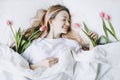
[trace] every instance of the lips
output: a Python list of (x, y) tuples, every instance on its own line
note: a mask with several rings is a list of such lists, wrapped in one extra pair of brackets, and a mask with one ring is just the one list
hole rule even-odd
[(62, 28), (67, 30), (69, 29), (67, 28)]
[(63, 27), (63, 29), (68, 30), (70, 28), (68, 27)]
[(66, 31), (68, 31), (68, 28), (62, 28)]

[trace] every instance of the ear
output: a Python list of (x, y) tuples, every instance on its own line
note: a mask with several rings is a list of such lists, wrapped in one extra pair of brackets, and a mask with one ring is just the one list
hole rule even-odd
[(52, 20), (49, 20), (49, 24), (52, 24)]
[(49, 20), (49, 24), (52, 25), (53, 24), (53, 20)]

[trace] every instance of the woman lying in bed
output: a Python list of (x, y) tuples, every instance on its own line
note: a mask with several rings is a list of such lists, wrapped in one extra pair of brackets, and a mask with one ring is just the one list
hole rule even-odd
[[(43, 26), (47, 29), (41, 34), (38, 34), (39, 37), (33, 41), (31, 45), (26, 49), (22, 55), (25, 59), (27, 59), (30, 64), (30, 68), (34, 70), (34, 69), (41, 68), (51, 68), (57, 64), (62, 63), (67, 64), (66, 67), (70, 66), (68, 63), (72, 64), (72, 58), (73, 58), (71, 53), (67, 54), (65, 54), (68, 49), (73, 50), (77, 53), (82, 49), (89, 49), (84, 45), (86, 45), (83, 39), (73, 31), (71, 29), (71, 16), (69, 11), (65, 6), (59, 5), (53, 5), (47, 10), (38, 10), (36, 16), (35, 15), (35, 20), (32, 25), (31, 28), (28, 29), (25, 34), (24, 37), (27, 38), (31, 32), (33, 28), (39, 29), (39, 28)], [(61, 75), (61, 79), (59, 80), (70, 80), (73, 78), (68, 75), (70, 73), (62, 71), (64, 72), (64, 76), (63, 74), (59, 74), (60, 77)], [(97, 34), (93, 32), (88, 32), (89, 36), (95, 40), (99, 37), (98, 36)], [(73, 61), (73, 65), (72, 69), (74, 67), (74, 63)], [(57, 78), (56, 80), (58, 80)], [(63, 62), (64, 61), (66, 62)]]

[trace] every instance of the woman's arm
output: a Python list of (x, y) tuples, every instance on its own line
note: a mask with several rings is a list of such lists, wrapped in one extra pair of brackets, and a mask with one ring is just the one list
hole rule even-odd
[(34, 64), (30, 64), (30, 68), (34, 70), (35, 69), (42, 67), (51, 67), (58, 62), (58, 59), (53, 57), (44, 59), (41, 61)]
[[(72, 31), (67, 34), (63, 35), (62, 37), (74, 40), (78, 42), (82, 47), (83, 50), (89, 50), (93, 48), (92, 44), (90, 43), (89, 42), (89, 46), (85, 43), (86, 41), (82, 38), (78, 32), (72, 30)], [(90, 31), (89, 33), (88, 31), (88, 35), (92, 38), (95, 40), (93, 41), (97, 41), (98, 37), (98, 35), (94, 32)]]
[(32, 69), (33, 70), (38, 68), (39, 66), (40, 68), (39, 63), (35, 64), (29, 64), (31, 70)]

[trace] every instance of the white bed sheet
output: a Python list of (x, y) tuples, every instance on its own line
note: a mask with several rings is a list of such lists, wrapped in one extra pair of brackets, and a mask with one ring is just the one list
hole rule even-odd
[[(84, 51), (78, 55), (75, 54), (73, 50), (72, 53), (74, 57), (78, 62), (77, 61), (76, 66), (74, 70), (74, 76), (73, 80), (107, 80), (120, 80), (119, 73), (120, 75), (120, 57), (119, 59), (120, 53), (120, 42), (116, 42), (105, 45), (97, 46), (97, 47), (90, 51), (84, 52)], [(42, 79), (47, 80), (52, 80), (48, 78), (44, 79), (47, 73), (48, 75), (46, 76), (54, 76), (54, 74), (60, 75), (56, 73), (62, 70), (60, 69), (62, 68), (55, 66), (53, 68), (49, 69), (45, 72), (45, 68), (41, 69), (34, 70), (34, 71), (29, 69), (29, 65), (27, 61), (22, 57), (16, 53), (8, 47), (4, 45), (0, 45), (0, 74), (1, 80), (29, 80), (26, 77), (32, 78), (34, 80), (40, 80)], [(60, 78), (57, 80), (65, 80), (61, 78)], [(69, 53), (69, 51), (66, 51), (66, 53)], [(44, 76), (42, 73), (46, 74)], [(57, 68), (57, 70), (53, 69), (56, 68)], [(50, 74), (51, 72), (52, 70), (52, 74)], [(53, 79), (56, 80), (56, 78)], [(78, 57), (79, 55), (79, 59)], [(42, 75), (41, 77), (41, 73)], [(69, 78), (68, 80), (70, 80)], [(95, 54), (92, 54), (93, 53)]]

